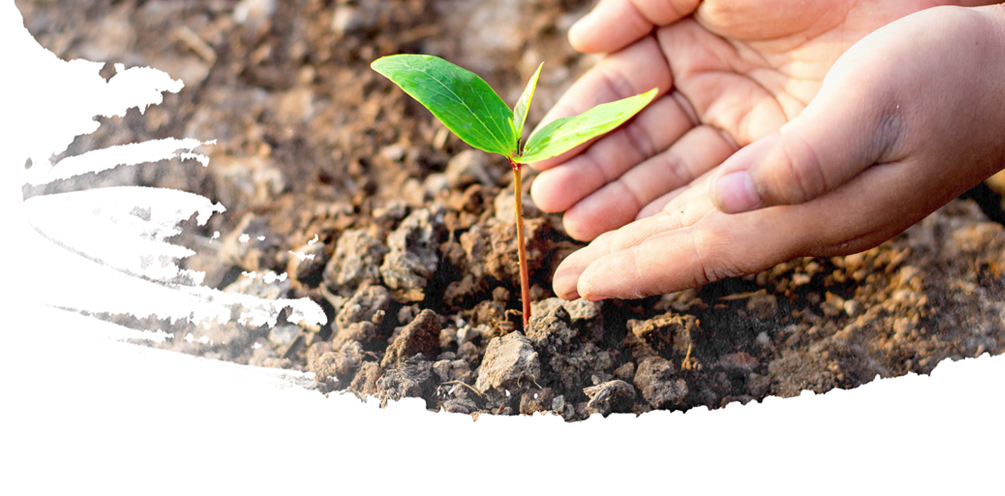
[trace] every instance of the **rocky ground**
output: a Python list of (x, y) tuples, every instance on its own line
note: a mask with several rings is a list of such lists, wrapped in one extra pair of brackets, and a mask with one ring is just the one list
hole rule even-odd
[[(234, 322), (208, 330), (185, 324), (107, 316), (126, 325), (167, 330), (175, 335), (163, 347), (211, 358), (315, 372), (321, 393), (348, 392), (385, 401), (408, 396), (423, 397), (429, 409), (475, 415), (554, 412), (571, 421), (600, 414), (709, 406), (857, 386), (876, 378), (930, 372), (940, 360), (1003, 353), (1005, 239), (999, 198), (987, 187), (977, 188), (894, 239), (867, 252), (844, 257), (796, 259), (750, 277), (726, 280), (694, 290), (636, 301), (562, 302), (550, 292), (550, 276), (558, 261), (581, 245), (564, 235), (559, 216), (544, 214), (525, 201), (534, 316), (526, 329), (521, 323), (510, 174), (501, 159), (468, 149), (416, 103), (368, 68), (372, 59), (392, 53), (417, 52), (439, 55), (480, 73), (512, 103), (539, 62), (546, 62), (530, 119), (538, 118), (594, 59), (572, 52), (563, 32), (591, 3), (578, 0), (293, 0), (15, 1), (38, 42), (66, 59), (79, 57), (113, 63), (154, 66), (185, 82), (186, 88), (147, 112), (104, 121), (97, 133), (77, 140), (66, 154), (144, 139), (174, 137), (214, 140), (209, 167), (171, 161), (111, 171), (24, 192), (28, 195), (128, 183), (188, 190), (224, 203), (228, 210), (203, 226), (189, 225), (177, 242), (197, 251), (185, 267), (206, 272), (208, 286), (267, 297), (310, 297), (324, 307), (330, 324), (316, 329), (287, 324), (252, 330)], [(251, 278), (241, 273), (287, 272), (288, 278)]]

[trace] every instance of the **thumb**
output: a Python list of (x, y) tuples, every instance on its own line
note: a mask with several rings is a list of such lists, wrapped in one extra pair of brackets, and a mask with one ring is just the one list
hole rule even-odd
[(835, 189), (872, 164), (889, 160), (903, 133), (904, 124), (900, 110), (888, 91), (871, 92), (865, 84), (856, 91), (825, 91), (826, 85), (806, 109), (777, 132), (762, 138), (737, 151), (720, 166), (710, 180), (709, 189), (713, 202), (723, 213), (737, 213), (775, 205), (804, 203)]

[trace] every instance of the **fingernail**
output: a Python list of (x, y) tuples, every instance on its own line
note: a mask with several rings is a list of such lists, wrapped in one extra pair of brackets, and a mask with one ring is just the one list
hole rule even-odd
[(577, 291), (573, 291), (571, 292), (570, 292), (560, 296), (561, 299), (568, 301), (572, 301), (580, 298), (580, 296)]
[(748, 211), (757, 207), (760, 201), (751, 178), (747, 171), (737, 171), (725, 175), (717, 179), (714, 185), (715, 195), (718, 199), (718, 203), (721, 210), (727, 213), (738, 213)]

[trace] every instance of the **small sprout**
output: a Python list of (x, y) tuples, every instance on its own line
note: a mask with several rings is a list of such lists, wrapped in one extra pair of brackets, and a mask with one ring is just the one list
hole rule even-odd
[(535, 131), (521, 147), (521, 140), (527, 115), (541, 69), (536, 69), (513, 111), (486, 82), (474, 73), (434, 56), (403, 54), (383, 57), (373, 62), (371, 68), (389, 79), (424, 106), (460, 139), (475, 148), (507, 157), (514, 172), (514, 183), (519, 262), (524, 326), (528, 325), (530, 314), (529, 282), (522, 214), (521, 185), (521, 166), (560, 155), (591, 139), (615, 129), (640, 111), (653, 100), (658, 92), (655, 88), (645, 93), (595, 107), (579, 115), (557, 119)]

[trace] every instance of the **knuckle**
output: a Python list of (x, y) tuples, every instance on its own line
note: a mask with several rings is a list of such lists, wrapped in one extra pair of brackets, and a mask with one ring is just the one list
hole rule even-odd
[(649, 202), (646, 193), (638, 188), (632, 181), (623, 177), (610, 184), (612, 187), (620, 189), (623, 194), (616, 195), (627, 203), (631, 211), (637, 213), (641, 210), (643, 206)]
[(792, 204), (804, 203), (815, 198), (828, 191), (827, 178), (819, 158), (810, 145), (796, 135), (789, 135), (782, 143), (781, 152), (778, 165), (779, 169), (776, 177), (780, 178), (779, 198), (783, 203)]
[(869, 161), (876, 160), (884, 161), (889, 157), (895, 153), (903, 139), (906, 125), (902, 116), (899, 111), (885, 113), (878, 117), (876, 127), (872, 137), (871, 150), (875, 157), (869, 157)]
[(714, 255), (713, 247), (709, 246), (709, 237), (701, 235), (700, 231), (690, 238), (692, 253), (698, 270), (692, 271), (692, 286), (701, 286), (722, 279), (719, 275), (720, 269)]
[(609, 91), (613, 98), (610, 101), (628, 97), (638, 93), (633, 83), (623, 72), (611, 67), (604, 65), (598, 66), (601, 70), (601, 80), (604, 87)]
[(654, 138), (646, 128), (635, 120), (631, 120), (623, 129), (625, 137), (633, 149), (639, 151), (642, 157), (647, 158), (654, 156), (657, 152)]
[(693, 278), (696, 286), (707, 284), (727, 278), (741, 276), (751, 272), (750, 268), (741, 263), (730, 250), (731, 241), (720, 232), (699, 230), (695, 232), (691, 242), (698, 270), (693, 271)]

